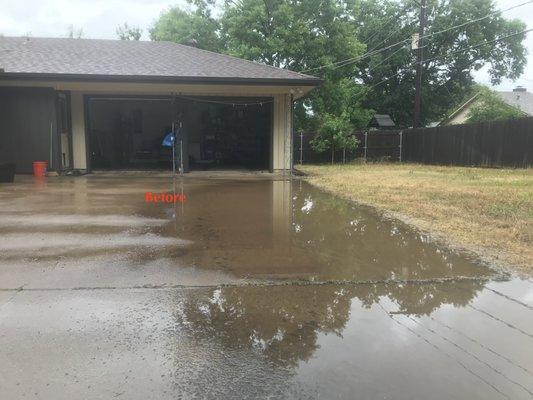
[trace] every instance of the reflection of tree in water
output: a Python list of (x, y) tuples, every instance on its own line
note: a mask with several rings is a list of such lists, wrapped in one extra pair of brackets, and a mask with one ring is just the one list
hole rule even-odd
[(397, 304), (399, 312), (418, 316), (425, 315), (429, 315), (436, 310), (442, 305), (452, 305), (456, 307), (465, 307), (474, 297), (478, 291), (482, 290), (485, 284), (485, 280), (464, 280), (460, 281), (441, 283), (419, 283), (397, 284), (368, 284), (358, 285), (356, 289), (351, 292), (353, 296), (359, 299), (364, 307), (369, 308), (375, 303), (379, 301), (381, 297), (386, 297)]
[(340, 334), (348, 318), (351, 298), (345, 290), (331, 287), (326, 288), (321, 286), (279, 286), (269, 287), (256, 287), (223, 288), (209, 291), (209, 296), (195, 297), (186, 304), (179, 318), (184, 326), (188, 327), (197, 335), (219, 340), (224, 346), (232, 348), (253, 348), (266, 355), (278, 364), (292, 365), (301, 360), (307, 360), (317, 348), (316, 341), (318, 332)]
[(483, 286), (482, 281), (463, 281), (458, 283), (387, 285), (381, 284), (289, 286), (238, 287), (214, 289), (207, 292), (191, 294), (180, 311), (176, 316), (180, 325), (196, 338), (217, 342), (225, 348), (256, 351), (278, 365), (291, 367), (310, 358), (318, 347), (317, 338), (320, 333), (341, 335), (350, 317), (351, 302), (353, 298), (358, 298), (367, 309), (382, 298), (387, 297), (398, 305), (401, 312), (416, 314), (429, 314), (443, 304), (466, 305)]

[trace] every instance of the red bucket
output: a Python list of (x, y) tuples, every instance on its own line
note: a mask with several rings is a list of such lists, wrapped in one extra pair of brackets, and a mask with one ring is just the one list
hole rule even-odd
[(47, 164), (49, 164), (45, 161), (34, 161), (33, 164), (33, 168), (34, 176), (37, 177), (44, 177), (46, 176), (47, 168)]

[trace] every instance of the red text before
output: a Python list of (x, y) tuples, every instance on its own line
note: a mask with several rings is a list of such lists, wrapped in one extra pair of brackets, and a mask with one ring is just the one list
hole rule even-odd
[(150, 203), (174, 203), (178, 202), (183, 203), (186, 201), (186, 196), (182, 193), (160, 193), (146, 192), (144, 198), (145, 198), (145, 202)]

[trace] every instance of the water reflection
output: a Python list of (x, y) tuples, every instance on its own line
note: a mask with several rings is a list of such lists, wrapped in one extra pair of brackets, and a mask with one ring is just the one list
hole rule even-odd
[(343, 280), (428, 279), (446, 277), (489, 275), (489, 271), (464, 255), (458, 254), (434, 243), (425, 235), (400, 222), (383, 218), (367, 207), (358, 206), (319, 190), (301, 181), (264, 181), (234, 181), (185, 182), (185, 191), (188, 200), (183, 210), (175, 214), (179, 231), (170, 224), (165, 235), (178, 235), (195, 243), (189, 250), (185, 259), (188, 264), (204, 268), (219, 268), (241, 277), (322, 280)]
[[(317, 337), (321, 334), (332, 334), (341, 336), (350, 318), (350, 312), (353, 300), (358, 298), (363, 308), (370, 308), (376, 303), (385, 299), (396, 304), (398, 312), (420, 316), (430, 314), (445, 303), (459, 307), (467, 305), (484, 286), (483, 281), (462, 281), (457, 283), (392, 285), (387, 284), (332, 285), (251, 287), (231, 287), (211, 289), (203, 292), (191, 292), (175, 314), (176, 322), (197, 339), (215, 341), (226, 349), (240, 349), (255, 350), (279, 366), (294, 366), (311, 358), (318, 347)], [(359, 329), (373, 329), (362, 324)]]

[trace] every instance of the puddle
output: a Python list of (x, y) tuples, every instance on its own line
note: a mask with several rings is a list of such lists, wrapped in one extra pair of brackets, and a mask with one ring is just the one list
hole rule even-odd
[[(45, 262), (57, 257), (60, 264), (66, 266), (74, 260), (78, 265), (85, 259), (89, 267), (93, 256), (125, 259), (129, 265), (159, 260), (169, 267), (190, 267), (228, 274), (238, 279), (269, 279), (320, 281), (356, 281), (421, 280), (462, 277), (471, 278), (490, 276), (492, 272), (467, 255), (457, 253), (435, 243), (427, 236), (398, 221), (382, 218), (370, 208), (356, 205), (323, 192), (299, 180), (242, 179), (238, 180), (187, 178), (173, 182), (170, 178), (152, 177), (90, 177), (51, 179), (37, 184), (27, 177), (17, 184), (3, 186), (0, 190), (0, 233), (2, 237), (0, 263), (28, 259)], [(186, 194), (186, 204), (147, 203), (144, 199), (145, 192), (174, 192)]]
[(247, 182), (223, 181), (215, 184), (197, 182), (184, 188), (188, 201), (183, 207), (168, 211), (171, 216), (175, 213), (175, 225), (170, 224), (162, 231), (166, 235), (177, 235), (193, 242), (186, 256), (187, 261), (203, 268), (223, 268), (241, 277), (322, 280), (352, 280), (427, 279), (447, 277), (488, 275), (488, 271), (473, 260), (436, 245), (426, 236), (398, 221), (385, 220), (367, 207), (358, 206), (321, 191), (301, 181), (267, 181)]

